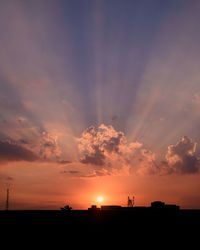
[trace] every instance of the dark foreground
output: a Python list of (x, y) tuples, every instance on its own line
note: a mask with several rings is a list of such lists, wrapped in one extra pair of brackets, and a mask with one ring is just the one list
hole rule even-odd
[(177, 211), (170, 212), (156, 211), (143, 211), (137, 210), (131, 211), (109, 211), (95, 210), (97, 211), (79, 210), (64, 211), (58, 210), (26, 210), (0, 211), (0, 218), (1, 226), (8, 227), (17, 231), (20, 227), (23, 230), (37, 227), (37, 231), (46, 230), (48, 231), (53, 230), (65, 229), (67, 231), (79, 230), (98, 231), (111, 229), (116, 231), (125, 230), (133, 230), (137, 228), (137, 230), (166, 229), (164, 227), (171, 227), (171, 230), (176, 230), (176, 228), (180, 230), (186, 226), (198, 225), (200, 228), (200, 210), (185, 210), (181, 209)]
[[(168, 249), (174, 249), (172, 241), (181, 246), (187, 244), (189, 249), (193, 249), (192, 244), (197, 241), (199, 242), (200, 234), (200, 210), (180, 210), (171, 212), (139, 210), (129, 211), (104, 211), (100, 210), (94, 211), (82, 210), (62, 211), (56, 210), (52, 211), (0, 211), (1, 239), (9, 238), (9, 244), (24, 244), (28, 249), (35, 244), (35, 249), (41, 248), (48, 249), (53, 244), (57, 246), (55, 249), (59, 248), (59, 244), (73, 245), (72, 249), (76, 249), (82, 243), (82, 248), (89, 245), (94, 247), (101, 246), (107, 242), (116, 246), (119, 242), (125, 246), (131, 246), (137, 243), (141, 246), (152, 246), (163, 244), (163, 246), (169, 245)], [(164, 249), (164, 247), (160, 247), (157, 249)]]

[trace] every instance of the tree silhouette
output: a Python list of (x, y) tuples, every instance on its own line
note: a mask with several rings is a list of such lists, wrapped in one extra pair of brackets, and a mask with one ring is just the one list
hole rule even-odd
[(65, 206), (60, 209), (64, 211), (71, 211), (72, 209), (73, 208), (68, 205)]

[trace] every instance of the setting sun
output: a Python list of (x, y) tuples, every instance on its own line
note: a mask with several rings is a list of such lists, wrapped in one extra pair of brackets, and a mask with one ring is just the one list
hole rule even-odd
[(102, 196), (98, 196), (97, 199), (97, 200), (99, 203), (103, 202), (103, 197)]

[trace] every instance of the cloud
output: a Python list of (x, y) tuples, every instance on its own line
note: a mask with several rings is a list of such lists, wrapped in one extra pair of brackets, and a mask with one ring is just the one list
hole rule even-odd
[(47, 160), (52, 160), (59, 159), (60, 155), (61, 155), (61, 151), (58, 145), (57, 140), (57, 136), (54, 136), (45, 131), (42, 134), (39, 145), (39, 155), (42, 159)]
[(27, 148), (34, 152), (38, 157), (40, 161), (45, 161), (56, 162), (63, 165), (69, 163), (69, 161), (62, 159), (61, 154), (62, 156), (62, 152), (58, 143), (57, 139), (58, 139), (57, 135), (50, 134), (50, 133), (46, 131), (42, 131), (37, 137), (35, 141), (33, 140), (28, 141), (26, 140), (21, 139), (20, 142)]
[(14, 178), (11, 176), (6, 175), (2, 174), (0, 174), (0, 182), (3, 183), (1, 182), (10, 183), (14, 181)]
[(196, 103), (200, 103), (200, 93), (198, 92), (199, 93), (195, 93), (194, 96), (193, 101), (198, 102)]
[(1, 162), (14, 161), (30, 161), (30, 162), (34, 161), (38, 159), (37, 155), (35, 154), (31, 151), (23, 147), (22, 146), (10, 141), (0, 141), (0, 160)]
[(99, 170), (89, 170), (85, 171), (77, 170), (66, 170), (59, 172), (63, 175), (74, 177), (85, 178), (99, 177), (104, 176), (111, 175), (111, 173), (103, 169)]
[(57, 142), (57, 137), (46, 132), (41, 133), (41, 138), (37, 141), (32, 142), (22, 138), (17, 141), (11, 140), (0, 140), (0, 162), (19, 161), (29, 161), (54, 162), (66, 168), (61, 171), (62, 174), (78, 177), (93, 177), (111, 175), (131, 175), (136, 173), (143, 174), (153, 174), (164, 175), (176, 173), (177, 174), (192, 174), (199, 173), (200, 165), (200, 159), (196, 154), (196, 143), (186, 136), (180, 139), (176, 144), (168, 146), (164, 159), (158, 160), (156, 154), (150, 150), (144, 147), (142, 143), (138, 142), (128, 142), (125, 134), (121, 131), (117, 131), (111, 126), (107, 126), (102, 124), (98, 127), (90, 126), (83, 132), (81, 137), (76, 139), (77, 143), (78, 143), (79, 153), (78, 159), (70, 161), (62, 158), (63, 153)]
[(195, 154), (196, 150), (197, 143), (193, 142), (191, 139), (186, 136), (184, 136), (174, 145), (169, 145), (165, 157), (165, 159), (161, 161), (156, 160), (153, 156), (151, 163), (147, 164), (139, 169), (139, 173), (148, 174), (168, 175), (169, 174), (195, 174), (199, 173), (200, 165), (200, 158)]
[(77, 140), (79, 145), (80, 155), (81, 153), (80, 162), (83, 164), (92, 165), (94, 172), (89, 176), (100, 176), (114, 174), (118, 174), (124, 172), (128, 173), (132, 173), (138, 169), (140, 165), (144, 165), (150, 162), (152, 156), (151, 152), (147, 150), (142, 147), (142, 143), (136, 142), (128, 143), (126, 138), (123, 132), (115, 130), (112, 126), (108, 126), (101, 124), (96, 130), (94, 126), (91, 126), (82, 133), (82, 137)]
[(200, 164), (200, 158), (195, 155), (196, 147), (197, 144), (189, 138), (185, 136), (178, 141), (177, 144), (168, 146), (166, 154), (164, 159), (158, 160), (155, 153), (150, 150), (145, 148), (140, 142), (134, 142), (128, 143), (124, 133), (120, 131), (116, 131), (113, 127), (102, 124), (96, 130), (94, 126), (91, 126), (84, 131), (81, 138), (78, 138), (79, 149), (81, 157), (79, 162), (85, 165), (90, 165), (93, 171), (85, 175), (88, 177), (99, 176), (124, 173), (129, 174), (139, 173), (140, 174), (151, 174), (166, 175), (175, 173), (178, 174), (190, 174), (199, 172)]
[(79, 147), (80, 152), (82, 155), (80, 162), (84, 164), (91, 164), (98, 167), (98, 166), (102, 168), (110, 168), (111, 171), (112, 167), (113, 169), (112, 162), (117, 156), (120, 156), (120, 145), (124, 143), (125, 138), (123, 133), (115, 131), (113, 127), (111, 126), (106, 126), (102, 124), (102, 125), (99, 126), (97, 130), (95, 130), (94, 126), (91, 126), (84, 131), (81, 138), (78, 139)]
[(17, 122), (20, 124), (24, 122), (25, 120), (26, 122), (26, 118), (25, 118), (21, 116), (20, 116), (17, 118)]
[(41, 132), (40, 137), (38, 135), (35, 139), (31, 139), (24, 137), (25, 138), (22, 137), (17, 140), (9, 139), (4, 140), (0, 139), (0, 161), (8, 162), (9, 161), (36, 161), (46, 162), (58, 162), (56, 163), (63, 165), (68, 164), (71, 162), (70, 161), (62, 159), (61, 154), (62, 153), (60, 148), (57, 142), (57, 136), (52, 135), (47, 132)]
[(200, 158), (195, 155), (196, 147), (197, 143), (192, 142), (192, 140), (186, 136), (184, 136), (177, 144), (168, 146), (168, 151), (166, 155), (166, 159), (168, 164), (171, 171), (176, 172), (183, 174), (197, 173), (199, 172), (200, 164)]
[(102, 151), (98, 145), (92, 145), (91, 148), (92, 149), (90, 153), (86, 154), (80, 161), (81, 163), (88, 164), (98, 165), (100, 166), (104, 165), (105, 161), (105, 158), (104, 151)]
[(65, 160), (58, 160), (57, 163), (62, 165), (66, 165), (72, 163), (71, 161)]
[(94, 127), (95, 126), (91, 126), (84, 131), (81, 138), (78, 139), (80, 152), (81, 151), (84, 155), (84, 156), (81, 160), (81, 162), (86, 163), (90, 163), (96, 165), (101, 165), (105, 164), (106, 156), (107, 158), (109, 154), (115, 153), (119, 154), (120, 148), (121, 145), (126, 143), (126, 139), (123, 132), (118, 132), (111, 126), (107, 126), (102, 124), (98, 127), (97, 132)]

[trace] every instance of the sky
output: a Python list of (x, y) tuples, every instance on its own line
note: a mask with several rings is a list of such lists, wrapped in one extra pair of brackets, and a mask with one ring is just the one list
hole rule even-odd
[(161, 200), (167, 203), (180, 205), (181, 208), (200, 208), (200, 72), (200, 2), (196, 0), (45, 0), (0, 0), (0, 209), (5, 209), (6, 189), (10, 189), (10, 209), (58, 209), (67, 204), (74, 209), (86, 209), (93, 204), (101, 205), (97, 201), (98, 195), (103, 197), (102, 205), (127, 205), (127, 196), (135, 196), (135, 205), (148, 207), (153, 200)]

